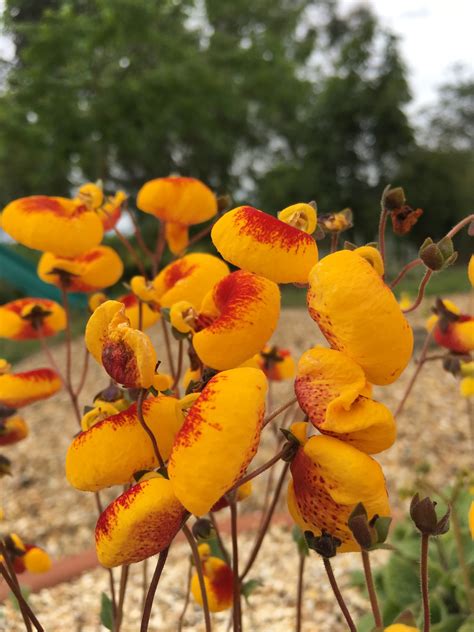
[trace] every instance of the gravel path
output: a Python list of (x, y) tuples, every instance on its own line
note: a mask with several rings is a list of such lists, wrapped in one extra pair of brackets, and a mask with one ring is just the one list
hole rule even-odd
[[(14, 464), (14, 478), (2, 479), (3, 494), (1, 500), (7, 519), (2, 525), (4, 531), (12, 530), (45, 547), (55, 559), (92, 547), (96, 512), (92, 495), (73, 490), (64, 478), (64, 458), (67, 447), (77, 428), (65, 392), (52, 399), (38, 403), (24, 410), (32, 432), (27, 440), (5, 451)], [(458, 395), (458, 383), (434, 362), (426, 365), (398, 422), (398, 438), (394, 447), (377, 457), (384, 469), (393, 504), (399, 510), (405, 510), (404, 503), (397, 498), (399, 492), (411, 485), (416, 465), (423, 461), (432, 464), (432, 482), (445, 483), (459, 467), (469, 467), (471, 442), (466, 404)], [(252, 632), (286, 632), (294, 629), (294, 614), (297, 561), (289, 527), (277, 526), (270, 531), (251, 576), (262, 580), (264, 585), (253, 594), (244, 612), (245, 629)], [(107, 575), (103, 569), (97, 569), (73, 581), (31, 596), (31, 603), (47, 632), (98, 632), (102, 627), (97, 623), (101, 591), (109, 589)], [(188, 564), (188, 551), (184, 543), (176, 543), (172, 548), (157, 596), (150, 631), (170, 632), (177, 629), (176, 622), (182, 607)], [(328, 588), (321, 562), (314, 555), (307, 564), (304, 605), (307, 621), (304, 632), (338, 632), (346, 629), (337, 616), (332, 594)], [(296, 355), (322, 341), (317, 328), (303, 309), (285, 309), (274, 342), (294, 350)], [(141, 564), (132, 568), (123, 632), (138, 631), (141, 609)], [(414, 369), (413, 363), (396, 384), (389, 387), (375, 389), (375, 395), (394, 410)], [(91, 359), (91, 366), (81, 400), (81, 405), (90, 403), (92, 396), (107, 383), (104, 372)], [(7, 601), (0, 609), (0, 632), (15, 632), (23, 628), (18, 614)], [(347, 579), (346, 570), (359, 567), (359, 555), (346, 553), (335, 560), (335, 570), (343, 586)], [(203, 631), (201, 610), (190, 603), (183, 630)], [(258, 510), (265, 480), (255, 485), (255, 493), (240, 506), (242, 514)], [(255, 466), (274, 453), (275, 440), (271, 432), (266, 432)], [(356, 591), (347, 589), (347, 599), (355, 615), (364, 611), (366, 603)], [(292, 396), (291, 385), (279, 384), (273, 390), (274, 407)], [(241, 538), (242, 555), (245, 560), (255, 535), (248, 531)], [(227, 630), (228, 613), (215, 616), (215, 632)], [(32, 357), (14, 368), (31, 368), (45, 363), (38, 357)], [(74, 364), (82, 362), (82, 342), (74, 343)], [(412, 317), (412, 323), (421, 337), (424, 314)], [(456, 298), (466, 309), (473, 296)], [(114, 497), (114, 489), (102, 494), (104, 503)], [(154, 339), (157, 350), (164, 350), (159, 333)], [(54, 349), (57, 357), (64, 354), (62, 346)], [(283, 500), (278, 511), (285, 512)]]

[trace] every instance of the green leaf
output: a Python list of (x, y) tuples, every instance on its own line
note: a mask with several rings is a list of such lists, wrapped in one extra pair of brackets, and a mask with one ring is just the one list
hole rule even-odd
[(109, 596), (104, 592), (101, 593), (101, 599), (100, 620), (103, 626), (110, 630), (114, 629), (113, 628), (113, 607), (112, 602)]
[(297, 545), (299, 556), (309, 556), (309, 548), (305, 537), (303, 532), (298, 525), (294, 525), (292, 532), (292, 537), (294, 541)]
[[(460, 615), (454, 614), (447, 616), (437, 624), (431, 626), (431, 632), (460, 632), (460, 627), (465, 619), (465, 615)], [(474, 632), (474, 627), (468, 628), (466, 629), (470, 632)]]
[(263, 585), (263, 581), (259, 579), (251, 579), (241, 584), (241, 594), (243, 595), (247, 602), (252, 593), (257, 589)]
[(400, 604), (399, 610), (403, 609), (411, 605), (414, 600), (419, 594), (419, 579), (417, 566), (406, 560), (398, 556), (392, 555), (387, 565), (383, 570), (387, 595), (392, 602)]

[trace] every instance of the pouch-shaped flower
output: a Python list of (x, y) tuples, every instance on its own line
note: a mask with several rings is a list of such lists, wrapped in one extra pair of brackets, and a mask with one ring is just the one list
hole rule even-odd
[(308, 416), (310, 421), (321, 433), (334, 436), (367, 453), (376, 453), (391, 447), (396, 436), (396, 428), (393, 416), (386, 406), (372, 399), (368, 392), (367, 381), (363, 371), (355, 362), (341, 352), (321, 347), (315, 347), (304, 353), (299, 360), (297, 375), (295, 382), (295, 391), (301, 408)]
[[(133, 404), (126, 410), (111, 416), (93, 425), (87, 430), (77, 435), (69, 447), (66, 458), (66, 476), (71, 486), (84, 491), (96, 491), (113, 485), (129, 483), (136, 472), (153, 469), (159, 466), (153, 448), (152, 442), (140, 423), (137, 414), (137, 405)], [(161, 395), (146, 399), (143, 403), (143, 412), (145, 421), (155, 437), (163, 459), (168, 459), (175, 437), (183, 422), (183, 416), (177, 398)]]
[(208, 512), (214, 505), (241, 477), (255, 454), (258, 446), (264, 413), (267, 382), (262, 371), (251, 368), (239, 368), (219, 373), (210, 380), (189, 410), (182, 426), (176, 437), (170, 458), (168, 472), (176, 495), (189, 512), (201, 516)]
[(48, 299), (27, 297), (9, 302), (0, 306), (0, 337), (15, 340), (26, 340), (52, 336), (65, 329), (66, 323), (66, 313), (60, 304)]
[(37, 271), (40, 278), (44, 281), (59, 287), (63, 287), (72, 292), (93, 292), (111, 286), (119, 280), (123, 272), (123, 263), (115, 250), (107, 246), (99, 246), (74, 257), (61, 257), (49, 252), (43, 254), (39, 261)]
[(413, 346), (413, 333), (399, 306), (395, 297), (370, 261), (380, 261), (380, 255), (376, 249), (367, 247), (362, 249), (360, 254), (355, 251), (343, 250), (326, 256), (314, 266), (309, 275), (308, 307), (310, 315), (317, 323), (331, 346), (347, 355), (362, 367), (370, 383), (384, 385), (394, 382), (406, 367), (412, 354)]
[(292, 478), (288, 487), (288, 507), (295, 522), (304, 530), (310, 530), (317, 536), (324, 530), (343, 542), (338, 550), (344, 552), (361, 550), (347, 524), (348, 519), (354, 508), (359, 502), (363, 503), (370, 519), (376, 514), (380, 516), (390, 516), (390, 510), (384, 476), (380, 465), (367, 454), (336, 438), (320, 435), (306, 439), (306, 423), (300, 422), (291, 426), (291, 431), (299, 440), (301, 445), (291, 463)]
[(170, 544), (181, 527), (186, 511), (174, 494), (170, 481), (162, 477), (156, 477), (136, 484), (113, 501), (100, 516), (95, 529), (96, 550), (99, 561), (102, 565), (109, 568), (139, 562), (159, 553)]
[(307, 283), (310, 270), (318, 260), (318, 249), (314, 238), (306, 232), (257, 209), (250, 206), (242, 206), (225, 213), (214, 225), (211, 232), (212, 242), (225, 260), (242, 269), (265, 277), (277, 283)]
[(74, 257), (96, 246), (101, 242), (103, 235), (103, 228), (101, 220), (95, 212), (89, 209), (79, 200), (72, 200), (67, 198), (42, 196), (31, 196), (12, 201), (4, 209), (2, 215), (2, 227), (13, 239), (30, 248), (53, 253), (60, 256), (69, 257)]
[(206, 365), (219, 370), (237, 367), (260, 350), (271, 337), (276, 327), (280, 311), (280, 291), (275, 283), (263, 277), (240, 270), (225, 277), (215, 285), (203, 301), (198, 319), (209, 324), (196, 333), (193, 338), (193, 345), (201, 361)]
[(12, 416), (6, 418), (0, 417), (0, 446), (11, 445), (17, 443), (27, 437), (28, 433), (28, 427), (25, 421), (22, 417), (13, 414)]
[[(225, 561), (217, 557), (210, 555), (210, 548), (208, 544), (204, 543), (198, 546), (202, 567), (205, 587), (209, 610), (212, 612), (219, 612), (231, 608), (233, 601), (233, 571)], [(191, 582), (191, 591), (194, 598), (199, 605), (203, 604), (202, 594), (197, 573), (194, 572)]]
[(28, 371), (15, 373), (6, 373), (0, 374), (0, 404), (13, 408), (19, 408), (37, 401), (48, 398), (56, 393), (60, 389), (62, 384), (60, 379), (56, 372), (48, 368), (41, 368)]

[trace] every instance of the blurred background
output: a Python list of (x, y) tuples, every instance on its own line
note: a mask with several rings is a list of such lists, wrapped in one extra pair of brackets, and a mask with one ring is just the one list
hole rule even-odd
[[(381, 192), (387, 183), (404, 186), (411, 206), (424, 208), (424, 214), (408, 237), (391, 239), (392, 262), (415, 254), (423, 236), (440, 237), (471, 208), (474, 174), (474, 71), (470, 28), (474, 11), (470, 0), (371, 1), (330, 0), (5, 0), (2, 5), (2, 36), (0, 44), (0, 202), (2, 206), (14, 198), (34, 194), (71, 195), (83, 181), (102, 179), (107, 190), (124, 189), (132, 197), (145, 180), (174, 173), (199, 177), (220, 193), (230, 193), (235, 206), (246, 202), (273, 214), (292, 202), (316, 200), (321, 213), (352, 207), (356, 225), (347, 238), (362, 243), (374, 239)], [(0, 242), (0, 297), (2, 301), (25, 292)], [(442, 275), (452, 291), (466, 274), (453, 268)], [(461, 262), (467, 259), (468, 236), (458, 240)], [(35, 257), (17, 246), (14, 251), (22, 257)], [(140, 214), (140, 222), (151, 221)], [(152, 242), (152, 230), (145, 231)]]

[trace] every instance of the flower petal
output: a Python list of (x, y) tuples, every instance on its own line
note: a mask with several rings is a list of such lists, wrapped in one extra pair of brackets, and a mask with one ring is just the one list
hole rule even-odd
[(48, 368), (42, 368), (29, 371), (16, 373), (7, 373), (0, 376), (0, 403), (11, 408), (18, 408), (37, 401), (48, 398), (56, 393), (61, 387), (61, 380), (55, 371)]

